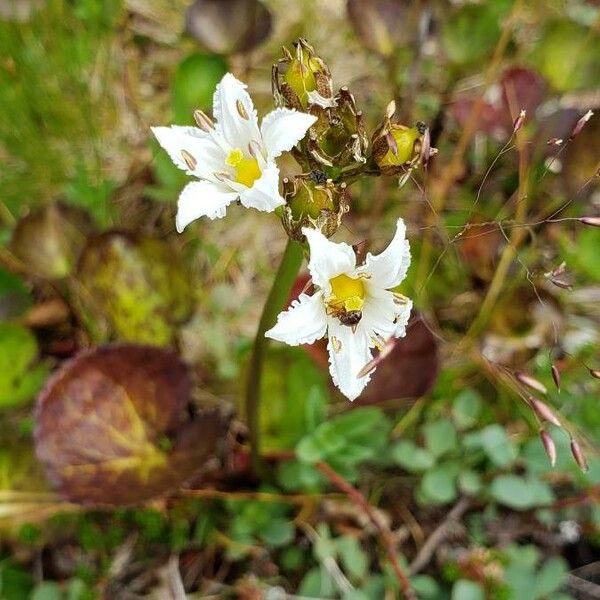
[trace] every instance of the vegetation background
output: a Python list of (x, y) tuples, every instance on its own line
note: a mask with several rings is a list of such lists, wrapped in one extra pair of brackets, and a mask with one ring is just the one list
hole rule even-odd
[[(599, 193), (600, 120), (595, 115), (573, 134), (584, 113), (600, 108), (600, 3), (593, 1), (285, 0), (0, 0), (0, 599), (317, 598), (353, 600), (412, 597), (434, 600), (559, 600), (600, 597), (600, 421), (599, 398), (600, 266)], [(337, 237), (379, 250), (389, 241), (398, 215), (406, 220), (414, 259), (404, 290), (418, 310), (406, 338), (381, 365), (367, 393), (351, 406), (330, 386), (322, 348), (271, 347), (262, 388), (261, 426), (266, 467), (259, 478), (250, 471), (241, 396), (251, 342), (286, 236), (276, 217), (234, 207), (223, 220), (196, 222), (181, 236), (174, 232), (175, 201), (186, 179), (150, 136), (150, 125), (191, 124), (194, 107), (209, 111), (215, 85), (229, 69), (247, 83), (261, 115), (272, 108), (271, 65), (297, 37), (307, 38), (332, 71), (335, 87), (349, 86), (372, 134), (392, 98), (404, 123), (427, 122), (438, 153), (426, 171), (419, 169), (401, 189), (393, 177), (371, 178), (351, 186), (351, 208)], [(79, 391), (70, 397), (60, 385), (71, 377)], [(515, 133), (514, 122), (523, 108), (527, 117)], [(296, 170), (291, 158), (281, 165), (285, 174)], [(121, 382), (100, 386), (98, 374)]]

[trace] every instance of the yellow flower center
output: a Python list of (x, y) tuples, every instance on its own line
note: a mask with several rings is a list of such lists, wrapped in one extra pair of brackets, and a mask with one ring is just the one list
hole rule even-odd
[(251, 187), (258, 178), (262, 175), (256, 158), (246, 158), (241, 149), (237, 148), (231, 151), (226, 158), (226, 164), (235, 168), (235, 181), (244, 185)]
[(397, 154), (394, 154), (391, 149), (383, 157), (380, 162), (382, 166), (400, 166), (410, 161), (415, 155), (415, 142), (422, 136), (416, 128), (408, 128), (401, 126), (393, 126), (391, 133), (397, 145)]
[(340, 274), (330, 280), (332, 291), (332, 297), (328, 303), (335, 308), (339, 308), (343, 307), (346, 311), (361, 310), (364, 304), (365, 292), (364, 284), (362, 279), (354, 279), (344, 274)]

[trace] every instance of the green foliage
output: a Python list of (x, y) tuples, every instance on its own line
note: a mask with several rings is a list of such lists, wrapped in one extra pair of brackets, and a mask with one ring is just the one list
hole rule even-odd
[[(17, 26), (7, 20), (0, 20), (0, 55), (6, 57), (5, 68), (0, 69), (0, 137), (7, 166), (0, 171), (0, 187), (4, 191), (2, 200), (15, 213), (24, 202), (34, 205), (50, 198), (66, 186), (74, 173), (76, 162), (81, 161), (90, 177), (102, 182), (103, 159), (109, 148), (101, 142), (114, 125), (115, 100), (110, 82), (116, 74), (114, 57), (107, 51), (111, 43), (111, 34), (122, 13), (120, 0), (110, 0), (98, 3), (88, 1), (78, 3), (78, 10), (74, 10), (66, 0), (50, 0), (34, 8), (30, 18)], [(97, 77), (103, 81), (94, 94), (90, 94), (90, 80)]]
[[(562, 91), (594, 87), (600, 82), (600, 50), (597, 43), (597, 34), (592, 27), (584, 27), (565, 19), (548, 22), (541, 36), (540, 42), (534, 52), (534, 61), (539, 70), (557, 90)], [(570, 50), (565, 53), (565, 47)]]
[[(290, 544), (295, 535), (295, 528), (289, 517), (289, 504), (265, 501), (228, 500), (226, 504), (231, 515), (231, 522), (229, 532), (230, 536), (237, 543), (228, 548), (231, 558), (242, 557), (252, 545), (263, 544), (275, 548)], [(272, 492), (272, 489), (264, 488), (264, 492)]]
[(443, 46), (446, 53), (451, 62), (461, 65), (475, 62), (484, 58), (493, 51), (500, 35), (499, 18), (506, 8), (507, 2), (495, 2), (484, 4), (466, 4), (452, 14), (449, 19), (445, 21), (442, 36)]
[(174, 76), (172, 88), (172, 100), (174, 121), (179, 125), (193, 124), (193, 111), (198, 108), (208, 112), (212, 107), (212, 99), (216, 86), (228, 69), (227, 63), (222, 58), (215, 55), (200, 53), (193, 53), (185, 58), (178, 66)]
[(381, 453), (387, 444), (387, 436), (391, 428), (389, 421), (378, 408), (358, 408), (332, 418), (321, 424), (312, 432), (301, 439), (296, 447), (296, 453), (299, 460), (310, 465), (319, 461), (324, 461), (350, 481), (355, 481), (358, 475), (358, 468), (363, 462), (375, 460)]
[(277, 448), (289, 448), (294, 446), (305, 433), (311, 432), (325, 419), (325, 411), (329, 396), (324, 375), (303, 351), (295, 348), (277, 347), (268, 350), (268, 362), (265, 367), (262, 384), (264, 403), (264, 409), (261, 414), (261, 423), (266, 445)]
[(48, 374), (48, 366), (44, 364), (36, 364), (38, 355), (37, 341), (33, 334), (27, 329), (18, 325), (0, 322), (0, 408), (14, 407), (31, 400), (41, 387)]

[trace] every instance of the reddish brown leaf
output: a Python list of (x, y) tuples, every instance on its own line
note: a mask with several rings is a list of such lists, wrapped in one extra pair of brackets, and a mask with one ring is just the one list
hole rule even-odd
[(69, 500), (86, 504), (128, 504), (142, 501), (165, 493), (176, 488), (195, 474), (214, 450), (224, 430), (224, 419), (214, 411), (193, 416), (190, 410), (190, 379), (188, 370), (175, 353), (150, 346), (132, 345), (107, 345), (83, 352), (63, 365), (48, 382), (38, 399), (36, 418), (36, 451), (53, 485)]
[(406, 337), (399, 339), (391, 352), (377, 367), (370, 382), (355, 403), (360, 405), (371, 404), (396, 399), (412, 399), (420, 397), (427, 393), (434, 385), (439, 371), (438, 341), (428, 327), (422, 316), (414, 310), (407, 328)]

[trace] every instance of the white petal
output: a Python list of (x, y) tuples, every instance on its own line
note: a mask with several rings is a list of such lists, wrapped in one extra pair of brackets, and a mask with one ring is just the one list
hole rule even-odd
[(329, 241), (319, 230), (308, 228), (303, 228), (302, 231), (308, 241), (310, 249), (310, 258), (308, 267), (314, 283), (323, 289), (327, 295), (329, 291), (330, 285), (329, 280), (337, 275), (354, 271), (356, 263), (356, 258), (352, 247), (345, 243), (336, 243)]
[(275, 326), (265, 333), (265, 336), (294, 346), (300, 344), (310, 344), (324, 336), (327, 328), (327, 321), (321, 291), (311, 296), (302, 293), (299, 298), (293, 302), (289, 309), (280, 313)]
[(255, 181), (251, 188), (247, 188), (241, 193), (240, 198), (242, 204), (248, 208), (254, 208), (261, 211), (272, 212), (276, 208), (285, 204), (285, 201), (279, 191), (279, 169), (273, 161), (266, 164), (266, 165), (259, 179)]
[(397, 228), (394, 237), (386, 249), (380, 254), (375, 256), (370, 253), (367, 254), (364, 265), (360, 267), (359, 271), (371, 274), (371, 282), (381, 288), (390, 289), (400, 284), (405, 277), (411, 261), (409, 242), (405, 238), (406, 228), (403, 220), (400, 218), (397, 222)]
[(176, 218), (176, 228), (180, 234), (188, 224), (202, 216), (206, 216), (212, 219), (225, 217), (226, 211), (226, 207), (238, 197), (238, 193), (230, 190), (226, 186), (207, 181), (200, 181), (190, 183), (184, 188), (180, 195), (178, 202), (178, 208)]
[(257, 114), (252, 101), (246, 90), (247, 86), (235, 78), (231, 73), (227, 73), (217, 86), (213, 99), (213, 115), (216, 121), (216, 128), (223, 136), (228, 144), (233, 148), (240, 148), (245, 152), (250, 142), (254, 141), (260, 143), (261, 138), (258, 126)]
[(304, 136), (309, 127), (316, 122), (317, 117), (309, 114), (285, 108), (278, 108), (265, 116), (262, 121), (261, 130), (264, 144), (269, 158), (274, 158), (280, 155), (283, 151), (288, 151), (300, 141)]
[(360, 378), (357, 377), (358, 373), (372, 358), (369, 348), (369, 339), (364, 329), (359, 325), (353, 333), (351, 326), (342, 325), (337, 319), (330, 319), (328, 330), (329, 341), (328, 345), (330, 373), (334, 383), (347, 398), (352, 401), (359, 396), (370, 379), (370, 374)]
[[(169, 127), (153, 127), (152, 131), (160, 144), (168, 153), (176, 166), (190, 174), (203, 179), (215, 180), (213, 174), (228, 168), (225, 163), (225, 155), (222, 149), (212, 136), (197, 128), (177, 126)], [(191, 169), (184, 159), (183, 151), (187, 152), (192, 158), (195, 163), (195, 167)]]
[(391, 292), (386, 290), (380, 290), (375, 293), (370, 289), (362, 310), (362, 318), (361, 323), (370, 337), (375, 333), (385, 340), (389, 339), (392, 336), (401, 337), (405, 336), (406, 326), (409, 319), (412, 307), (412, 302), (408, 299), (401, 301)]

